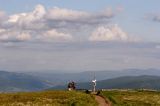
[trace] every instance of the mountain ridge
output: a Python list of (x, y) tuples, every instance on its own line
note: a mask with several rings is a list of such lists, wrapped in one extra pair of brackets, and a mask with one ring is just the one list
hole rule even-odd
[[(98, 81), (97, 80), (97, 84), (96, 88), (99, 89), (151, 89), (160, 90), (160, 85), (156, 84), (160, 81), (160, 76), (143, 75), (141, 76), (124, 76), (111, 79), (104, 80)], [(77, 89), (92, 89), (92, 83), (90, 82), (87, 82), (83, 83), (77, 83)], [(50, 89), (66, 89), (67, 86), (66, 85), (64, 86), (57, 86)]]
[(69, 73), (65, 72), (67, 73), (56, 73), (54, 72), (58, 72), (60, 71), (49, 72), (43, 71), (45, 72), (37, 72), (25, 73), (36, 77), (39, 77), (41, 79), (47, 80), (53, 83), (55, 87), (56, 86), (59, 85), (63, 85), (71, 81), (80, 82), (88, 82), (92, 80), (94, 76), (94, 74), (96, 75), (96, 79), (99, 80), (103, 80), (108, 79), (115, 78), (123, 76), (132, 76), (149, 75), (156, 75), (154, 76), (159, 75), (160, 77), (160, 69), (124, 69), (126, 70), (121, 70), (117, 71), (115, 70), (93, 71), (88, 71)]
[(10, 72), (4, 71), (0, 71), (0, 92), (12, 92), (27, 91), (36, 91), (46, 89), (46, 88), (51, 87), (48, 83), (40, 79), (33, 76), (22, 73)]

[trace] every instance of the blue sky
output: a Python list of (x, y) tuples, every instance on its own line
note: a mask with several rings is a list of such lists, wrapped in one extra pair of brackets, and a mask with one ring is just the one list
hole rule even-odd
[(0, 0), (0, 67), (5, 70), (15, 71), (20, 70), (24, 71), (53, 70), (76, 71), (95, 70), (103, 70), (112, 69), (119, 70), (131, 68), (137, 68), (141, 69), (152, 68), (159, 68), (160, 59), (159, 55), (160, 51), (160, 12), (159, 0), (94, 0), (24, 0)]

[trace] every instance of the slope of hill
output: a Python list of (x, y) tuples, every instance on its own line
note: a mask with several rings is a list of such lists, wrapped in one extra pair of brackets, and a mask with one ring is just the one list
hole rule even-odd
[(96, 82), (99, 84), (96, 86), (100, 89), (105, 88), (112, 88), (110, 89), (114, 88), (123, 89), (127, 88), (132, 89), (139, 89), (143, 88), (148, 89), (160, 89), (160, 85), (156, 82), (159, 82), (160, 81), (160, 77), (158, 76), (128, 76), (124, 77), (121, 77), (113, 79), (100, 81), (101, 82)]
[[(160, 85), (157, 83), (160, 82), (160, 77), (158, 76), (123, 76), (125, 77), (121, 77), (110, 79), (105, 80), (97, 81), (97, 85), (96, 88), (99, 89), (142, 89), (140, 88), (149, 89), (158, 89), (158, 90), (160, 89)], [(77, 88), (80, 89), (92, 89), (92, 84), (91, 82), (87, 82), (85, 83), (77, 83)], [(57, 86), (55, 87), (51, 88), (53, 89), (64, 89), (67, 87), (65, 86)]]
[(41, 90), (49, 87), (52, 85), (50, 85), (46, 82), (39, 79), (35, 77), (28, 75), (25, 74), (12, 72), (0, 71), (0, 92), (9, 92), (24, 91), (32, 91)]

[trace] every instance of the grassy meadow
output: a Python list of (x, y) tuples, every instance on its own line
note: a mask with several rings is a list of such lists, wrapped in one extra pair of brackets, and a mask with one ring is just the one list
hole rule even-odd
[[(82, 93), (84, 92), (72, 91), (43, 91), (39, 92), (27, 92), (9, 93), (0, 93), (0, 106), (98, 106), (98, 104), (95, 99), (94, 96), (95, 95), (88, 94)], [(117, 90), (113, 90), (111, 91), (102, 91), (101, 94), (102, 96), (111, 102), (112, 106), (160, 106), (160, 92), (152, 91), (145, 91), (135, 90), (123, 91)]]
[(138, 91), (134, 90), (136, 91), (132, 90), (134, 91), (103, 91), (101, 94), (111, 102), (112, 102), (112, 106), (160, 106), (160, 92), (152, 91)]
[(0, 96), (0, 106), (97, 106), (97, 102), (96, 102), (94, 97), (91, 95), (80, 92), (70, 91), (43, 91), (41, 92), (34, 92), (12, 93), (1, 93)]

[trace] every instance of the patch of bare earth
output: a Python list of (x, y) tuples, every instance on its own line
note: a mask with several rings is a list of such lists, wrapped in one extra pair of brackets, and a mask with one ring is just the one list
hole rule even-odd
[(112, 106), (108, 103), (107, 102), (103, 97), (96, 95), (95, 96), (95, 100), (98, 102), (99, 106)]

